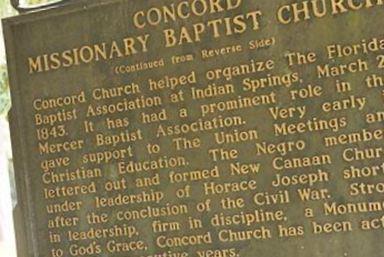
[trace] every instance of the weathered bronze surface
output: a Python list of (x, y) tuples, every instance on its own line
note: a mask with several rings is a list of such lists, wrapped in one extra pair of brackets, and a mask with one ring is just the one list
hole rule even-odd
[(284, 257), (288, 256), (317, 257), (382, 257), (384, 248), (382, 241), (384, 224), (383, 101), (384, 35), (382, 29), (383, 2), (374, 0), (358, 1), (266, 1), (230, 0), (158, 1), (121, 0), (117, 1), (80, 1), (74, 4), (3, 20), (13, 103), (11, 121), (18, 196), (18, 204), (15, 214), (20, 257), (102, 256), (175, 257)]

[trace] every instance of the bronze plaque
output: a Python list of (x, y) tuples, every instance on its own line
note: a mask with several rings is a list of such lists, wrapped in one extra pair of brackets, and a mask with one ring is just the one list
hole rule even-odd
[(4, 25), (13, 103), (11, 121), (18, 196), (18, 204), (15, 214), (20, 257), (67, 257), (94, 256), (127, 257), (281, 257), (292, 256), (315, 257), (383, 257), (384, 201), (383, 125), (384, 117), (384, 35), (382, 25), (384, 2), (380, 0), (271, 1), (267, 0), (160, 0), (113, 0), (109, 1), (86, 1), (6, 19)]

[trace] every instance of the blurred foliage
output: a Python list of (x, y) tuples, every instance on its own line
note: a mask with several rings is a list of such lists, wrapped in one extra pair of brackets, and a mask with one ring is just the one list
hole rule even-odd
[[(1, 49), (0, 60), (0, 116), (4, 117), (5, 116), (6, 116), (11, 105), (10, 95), (9, 90), (9, 86), (6, 66), (5, 53), (4, 47), (2, 46), (0, 49)], [(0, 0), (0, 18), (3, 18), (15, 15), (18, 13), (11, 7), (10, 0)], [(3, 40), (3, 36), (2, 29), (1, 30), (1, 40)], [(0, 44), (2, 45), (4, 44), (2, 43)]]
[(20, 0), (23, 6), (25, 5), (26, 6), (40, 5), (42, 4), (54, 2), (56, 2), (59, 0)]
[(10, 0), (0, 0), (0, 17), (2, 18), (10, 16), (17, 14), (15, 10), (12, 7), (10, 3)]
[(6, 65), (4, 64), (0, 66), (0, 116), (6, 116), (11, 106), (10, 94), (9, 89), (8, 77), (6, 67)]

